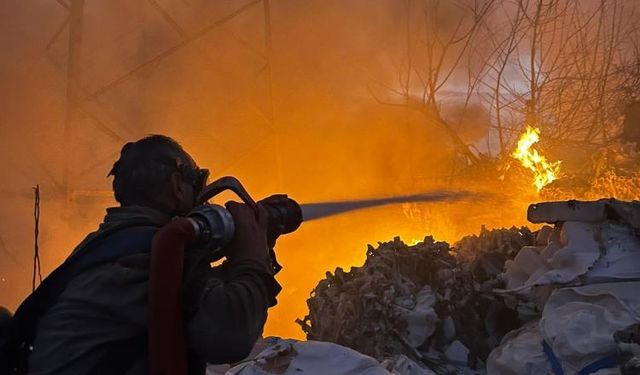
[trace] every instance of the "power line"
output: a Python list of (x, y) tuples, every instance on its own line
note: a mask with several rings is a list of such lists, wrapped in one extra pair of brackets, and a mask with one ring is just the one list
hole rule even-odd
[(254, 0), (241, 7), (235, 11), (221, 18), (190, 37), (186, 38), (176, 45), (166, 50), (153, 58), (142, 63), (128, 72), (112, 81), (96, 91), (84, 100), (93, 100), (102, 95), (113, 88), (126, 81), (131, 77), (153, 64), (173, 54), (179, 50), (207, 34), (214, 29), (221, 26), (252, 7), (262, 2), (262, 0)]

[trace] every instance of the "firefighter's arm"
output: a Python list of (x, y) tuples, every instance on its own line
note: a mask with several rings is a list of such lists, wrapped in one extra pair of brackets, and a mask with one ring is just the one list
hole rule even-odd
[(267, 317), (267, 309), (276, 303), (275, 297), (281, 289), (273, 276), (267, 244), (266, 233), (266, 213), (261, 208), (258, 214), (247, 206), (230, 202), (227, 207), (233, 217), (236, 228), (235, 236), (225, 252), (228, 260), (224, 267), (225, 278), (219, 278), (213, 271), (200, 290), (196, 308), (187, 325), (187, 335), (188, 345), (203, 359), (212, 364), (237, 362), (247, 356), (261, 333)]

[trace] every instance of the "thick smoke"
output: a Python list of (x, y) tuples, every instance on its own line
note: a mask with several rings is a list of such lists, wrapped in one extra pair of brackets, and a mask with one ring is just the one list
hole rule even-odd
[[(418, 193), (431, 189), (450, 188), (454, 148), (446, 132), (418, 110), (376, 101), (370, 91), (371, 86), (382, 99), (392, 96), (385, 88), (397, 85), (399, 71), (406, 68), (406, 3), (400, 1), (284, 0), (271, 2), (271, 66), (267, 61), (263, 2), (238, 1), (172, 0), (137, 1), (85, 0), (77, 79), (78, 106), (71, 114), (71, 129), (65, 134), (66, 120), (68, 31), (66, 2), (7, 0), (0, 3), (0, 114), (0, 132), (3, 181), (0, 191), (0, 303), (14, 309), (30, 290), (33, 249), (32, 187), (39, 183), (42, 189), (41, 250), (44, 276), (64, 260), (75, 244), (99, 224), (106, 206), (115, 204), (109, 194), (111, 181), (105, 177), (123, 143), (151, 133), (164, 133), (179, 140), (201, 165), (210, 168), (215, 176), (236, 175), (257, 199), (275, 193), (286, 193), (302, 202), (351, 199)], [(266, 334), (302, 336), (293, 319), (304, 315), (306, 295), (327, 270), (359, 264), (364, 258), (366, 244), (400, 235), (409, 240), (429, 234), (448, 241), (478, 230), (481, 224), (502, 224), (470, 219), (470, 203), (425, 205), (409, 204), (360, 212), (311, 223), (280, 242), (278, 252), (285, 268), (279, 278), (284, 287), (279, 306), (271, 312)], [(503, 224), (520, 224), (524, 211), (505, 215)], [(217, 22), (244, 6), (246, 10), (225, 22)], [(474, 140), (483, 137), (475, 131), (468, 131)], [(496, 207), (477, 205), (479, 211)], [(66, 194), (65, 169), (69, 172)], [(473, 127), (466, 118), (463, 126)]]

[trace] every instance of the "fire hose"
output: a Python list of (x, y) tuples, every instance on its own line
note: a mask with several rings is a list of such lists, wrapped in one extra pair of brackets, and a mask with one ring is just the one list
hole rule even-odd
[(246, 204), (256, 210), (259, 203), (267, 212), (267, 238), (269, 246), (273, 247), (277, 238), (281, 235), (293, 232), (304, 222), (361, 209), (401, 203), (457, 201), (468, 198), (473, 194), (466, 192), (439, 191), (431, 193), (372, 199), (300, 204), (286, 195), (274, 195), (256, 203), (236, 178), (228, 176), (215, 181), (204, 188), (197, 199), (198, 206), (184, 218), (179, 218), (166, 225), (157, 232), (152, 241), (149, 284), (148, 332), (149, 352), (149, 370), (151, 375), (185, 375), (187, 371), (186, 348), (181, 303), (181, 286), (185, 249), (194, 244), (205, 247), (212, 252), (211, 260), (223, 259), (225, 246), (233, 239), (235, 228), (232, 215), (221, 205), (207, 203), (211, 199), (225, 190), (233, 191)]
[(470, 192), (441, 190), (428, 193), (359, 200), (337, 201), (300, 204), (286, 195), (273, 195), (256, 203), (237, 179), (233, 177), (228, 176), (220, 179), (205, 187), (197, 199), (200, 205), (187, 216), (195, 221), (198, 229), (200, 242), (207, 244), (213, 253), (216, 260), (224, 256), (224, 246), (233, 238), (234, 228), (233, 219), (224, 206), (206, 203), (220, 193), (226, 190), (232, 191), (246, 204), (255, 209), (258, 203), (266, 209), (268, 218), (267, 238), (273, 243), (278, 236), (293, 232), (299, 228), (302, 223), (352, 211), (394, 204), (408, 203), (449, 202), (469, 199), (477, 195)]

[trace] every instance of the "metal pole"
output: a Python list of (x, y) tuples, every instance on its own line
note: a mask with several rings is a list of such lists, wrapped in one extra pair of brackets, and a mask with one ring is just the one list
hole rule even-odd
[(272, 38), (271, 25), (270, 2), (269, 0), (263, 0), (264, 17), (265, 31), (264, 29), (265, 39), (266, 71), (268, 102), (269, 112), (268, 117), (271, 123), (271, 127), (275, 132), (274, 136), (275, 144), (275, 160), (277, 177), (278, 189), (284, 189), (283, 175), (282, 143), (280, 129), (277, 125), (275, 119), (275, 111), (273, 97), (273, 80), (272, 57)]
[(71, 164), (73, 160), (74, 140), (75, 140), (74, 123), (77, 114), (78, 104), (78, 85), (77, 78), (81, 57), (81, 49), (83, 22), (83, 16), (84, 0), (71, 0), (69, 17), (70, 21), (69, 26), (69, 42), (68, 47), (67, 70), (66, 111), (64, 133), (64, 141), (67, 145), (65, 155), (65, 160), (63, 176), (63, 184), (66, 194), (67, 209), (70, 201), (72, 186), (73, 182), (71, 176)]
[(416, 182), (415, 173), (413, 165), (414, 155), (413, 127), (411, 121), (411, 77), (412, 71), (411, 18), (411, 0), (407, 0), (406, 5), (406, 51), (407, 65), (405, 91), (405, 125), (407, 133), (409, 146), (406, 154), (408, 159), (407, 168), (408, 166), (409, 181), (411, 192), (415, 188)]

